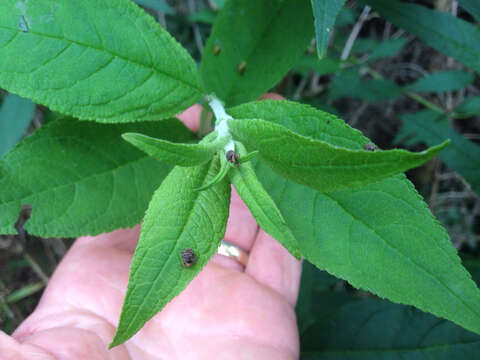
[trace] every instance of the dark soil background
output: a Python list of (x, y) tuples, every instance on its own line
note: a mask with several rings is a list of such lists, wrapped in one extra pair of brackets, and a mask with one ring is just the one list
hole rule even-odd
[[(345, 49), (344, 40), (350, 36), (354, 26), (360, 26), (360, 31), (354, 42), (351, 53), (361, 64), (377, 43), (391, 38), (406, 37), (407, 43), (398, 54), (368, 64), (370, 70), (400, 85), (407, 84), (429, 73), (440, 70), (465, 69), (461, 64), (426, 45), (422, 41), (387, 22), (371, 10), (362, 24), (358, 20), (363, 8), (354, 1), (347, 1), (347, 10), (339, 20), (343, 26), (336, 26), (329, 49), (329, 56), (338, 58)], [(74, 239), (42, 239), (28, 236), (22, 239), (17, 236), (0, 236), (0, 328), (8, 333), (12, 332), (35, 307), (49, 278), (72, 243)], [(389, 101), (372, 102), (352, 97), (342, 97), (331, 101), (329, 94), (334, 74), (321, 75), (314, 71), (297, 71), (295, 67), (273, 90), (290, 99), (310, 104), (321, 109), (335, 113), (352, 126), (360, 130), (382, 149), (406, 146), (392, 143), (401, 126), (399, 115), (418, 111), (426, 107), (408, 96), (401, 96)], [(453, 243), (464, 258), (475, 259), (479, 257), (480, 223), (480, 198), (458, 174), (452, 171), (437, 158), (425, 165), (412, 171), (407, 174), (439, 220), (450, 234)], [(199, 61), (217, 9), (224, 1), (216, 0), (202, 1), (181, 0), (168, 2), (172, 14), (146, 9)], [(450, 112), (466, 98), (480, 95), (480, 78), (476, 76), (474, 83), (458, 91), (438, 94), (421, 94), (425, 100)], [(480, 115), (469, 118), (452, 120), (452, 127), (471, 141), (480, 144)], [(448, 0), (427, 1), (427, 0), (413, 2), (453, 14), (473, 23), (472, 17), (457, 6), (456, 1)], [(41, 125), (48, 110), (38, 106), (30, 127), (30, 133)], [(417, 144), (409, 150), (424, 150), (425, 144)], [(315, 45), (313, 41), (307, 52), (315, 56)]]

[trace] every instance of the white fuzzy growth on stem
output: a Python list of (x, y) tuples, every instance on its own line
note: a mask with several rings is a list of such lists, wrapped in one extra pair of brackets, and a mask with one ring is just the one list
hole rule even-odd
[(229, 137), (230, 141), (226, 145), (224, 148), (225, 152), (227, 152), (231, 150), (234, 151), (234, 143), (231, 134), (230, 134), (227, 121), (230, 119), (233, 119), (233, 117), (227, 114), (223, 105), (221, 101), (213, 96), (209, 96), (209, 104), (215, 116), (216, 120), (215, 130), (217, 131), (219, 138), (225, 137)]

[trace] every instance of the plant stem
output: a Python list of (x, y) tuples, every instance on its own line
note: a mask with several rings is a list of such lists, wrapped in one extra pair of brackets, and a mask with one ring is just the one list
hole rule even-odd
[(223, 105), (221, 101), (211, 94), (208, 98), (208, 103), (212, 110), (214, 114), (216, 119), (215, 126), (215, 131), (217, 131), (219, 137), (229, 137), (230, 141), (226, 144), (224, 148), (225, 152), (232, 150), (233, 152), (235, 148), (234, 142), (229, 130), (227, 121), (234, 118), (227, 114)]

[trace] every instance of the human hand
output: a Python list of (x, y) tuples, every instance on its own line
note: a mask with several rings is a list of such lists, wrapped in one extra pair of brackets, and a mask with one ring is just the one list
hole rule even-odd
[[(56, 270), (36, 309), (10, 337), (0, 331), (0, 360), (118, 359), (298, 359), (299, 341), (294, 308), (298, 293), (301, 265), (276, 241), (260, 229), (237, 193), (233, 191), (225, 239), (250, 252), (249, 260), (245, 269), (234, 259), (216, 255), (180, 295), (175, 298), (138, 333), (124, 344), (108, 351), (108, 346), (114, 335), (127, 285), (131, 259), (139, 236), (139, 227), (97, 236), (78, 238)], [(198, 128), (199, 106), (194, 106), (183, 113), (180, 117), (192, 130)]]

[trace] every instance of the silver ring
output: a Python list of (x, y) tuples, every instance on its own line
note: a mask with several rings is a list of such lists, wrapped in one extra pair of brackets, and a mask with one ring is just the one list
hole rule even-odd
[(249, 255), (248, 252), (242, 249), (236, 245), (225, 240), (222, 240), (220, 245), (217, 251), (218, 254), (232, 258), (242, 265), (244, 267), (246, 267), (248, 260)]

